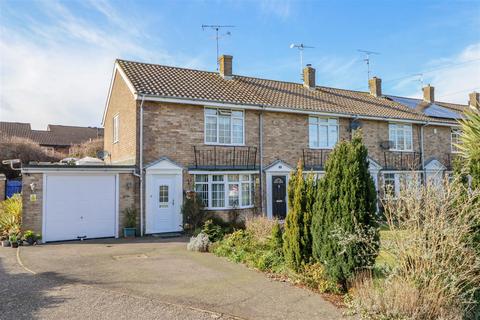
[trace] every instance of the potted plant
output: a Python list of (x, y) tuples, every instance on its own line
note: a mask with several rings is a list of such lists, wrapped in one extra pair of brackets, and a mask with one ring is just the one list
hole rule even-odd
[(124, 226), (124, 237), (126, 238), (130, 238), (135, 237), (136, 229), (136, 224), (137, 212), (135, 208), (128, 208), (124, 210), (124, 217), (125, 221)]
[(12, 248), (17, 248), (19, 244), (18, 243), (18, 235), (16, 234), (12, 234), (9, 236), (9, 240)]
[(25, 241), (28, 245), (32, 245), (36, 243), (37, 237), (32, 230), (28, 230), (24, 232), (23, 237), (23, 241)]

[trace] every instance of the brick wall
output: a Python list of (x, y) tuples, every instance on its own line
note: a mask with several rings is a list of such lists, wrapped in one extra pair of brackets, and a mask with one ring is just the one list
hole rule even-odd
[(139, 179), (132, 174), (128, 173), (119, 174), (119, 224), (118, 228), (119, 232), (119, 236), (123, 236), (123, 229), (125, 226), (125, 210), (128, 208), (132, 208), (136, 209), (137, 217), (137, 235), (140, 235), (140, 214), (139, 191)]
[[(31, 230), (37, 233), (42, 233), (42, 227), (43, 183), (43, 173), (25, 173), (22, 177), (22, 201), (23, 205), (22, 214), (22, 230)], [(33, 182), (35, 185), (35, 189), (36, 190), (32, 191), (30, 186)]]
[[(115, 76), (104, 125), (104, 149), (109, 152), (110, 157), (106, 159), (107, 163), (112, 164), (136, 164), (136, 148), (137, 114), (136, 102), (131, 92), (123, 79), (117, 71)], [(118, 114), (119, 116), (119, 141), (113, 144), (113, 117)]]

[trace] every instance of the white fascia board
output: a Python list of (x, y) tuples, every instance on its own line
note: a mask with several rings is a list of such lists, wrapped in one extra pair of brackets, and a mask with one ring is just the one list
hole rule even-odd
[(131, 173), (135, 172), (135, 168), (73, 168), (67, 167), (63, 168), (55, 167), (57, 168), (40, 167), (38, 168), (22, 168), (21, 172), (24, 173), (79, 173), (77, 172), (87, 173)]
[(120, 66), (117, 61), (116, 61), (114, 65), (108, 93), (104, 110), (102, 118), (102, 125), (103, 127), (105, 123), (105, 119), (109, 104), (112, 91), (114, 83), (116, 73), (118, 72), (119, 73), (134, 97), (135, 101), (137, 98), (136, 92), (133, 86), (133, 85), (123, 70)]
[[(412, 120), (396, 118), (382, 117), (367, 116), (356, 114), (351, 114), (333, 113), (313, 111), (291, 109), (275, 107), (268, 107), (260, 105), (221, 102), (209, 101), (198, 99), (191, 99), (167, 97), (163, 97), (148, 95), (144, 95), (146, 101), (164, 102), (171, 103), (182, 103), (194, 105), (229, 108), (234, 109), (257, 110), (261, 110), (275, 112), (291, 113), (311, 115), (345, 118), (356, 118), (368, 120), (376, 120), (393, 122), (397, 122), (417, 124), (425, 124), (442, 126), (455, 127), (459, 126), (458, 124), (450, 123), (444, 123), (428, 121)], [(134, 94), (135, 99), (139, 100), (144, 96), (142, 95)]]

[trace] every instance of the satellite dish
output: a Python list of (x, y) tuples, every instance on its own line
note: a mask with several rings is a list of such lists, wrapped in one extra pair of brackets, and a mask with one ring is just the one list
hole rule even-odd
[(109, 155), (108, 151), (104, 150), (100, 151), (97, 151), (96, 155), (97, 157), (98, 158), (103, 160), (104, 159), (109, 156)]
[(350, 123), (350, 130), (356, 130), (361, 128), (362, 126), (362, 125), (361, 121), (360, 121), (356, 119), (354, 120)]

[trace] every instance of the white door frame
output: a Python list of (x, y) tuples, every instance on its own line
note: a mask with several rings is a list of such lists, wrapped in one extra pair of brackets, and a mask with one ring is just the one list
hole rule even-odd
[(113, 173), (115, 174), (100, 171), (92, 170), (91, 171), (87, 170), (80, 171), (74, 170), (65, 170), (61, 171), (43, 172), (42, 177), (42, 235), (45, 240), (46, 238), (46, 220), (47, 202), (46, 204), (48, 190), (47, 185), (47, 176), (83, 175), (81, 174), (92, 175), (115, 176), (115, 219), (114, 234), (115, 238), (119, 238), (119, 173)]
[(269, 165), (265, 170), (266, 179), (265, 177), (266, 185), (266, 189), (267, 211), (267, 216), (269, 219), (273, 219), (272, 198), (272, 189), (273, 191), (272, 182), (272, 176), (286, 176), (286, 213), (288, 216), (288, 185), (290, 174), (293, 169), (286, 163), (280, 160), (278, 160)]
[[(145, 194), (144, 193), (145, 205), (145, 234), (159, 233), (158, 232), (153, 224), (153, 208), (151, 208), (151, 202), (149, 196), (155, 178), (160, 176), (173, 177), (175, 188), (174, 187), (175, 193), (174, 199), (176, 206), (176, 210), (180, 216), (181, 214), (181, 207), (183, 203), (183, 168), (174, 162), (167, 158), (162, 158), (146, 167)], [(180, 224), (177, 229), (171, 231), (182, 231)]]

